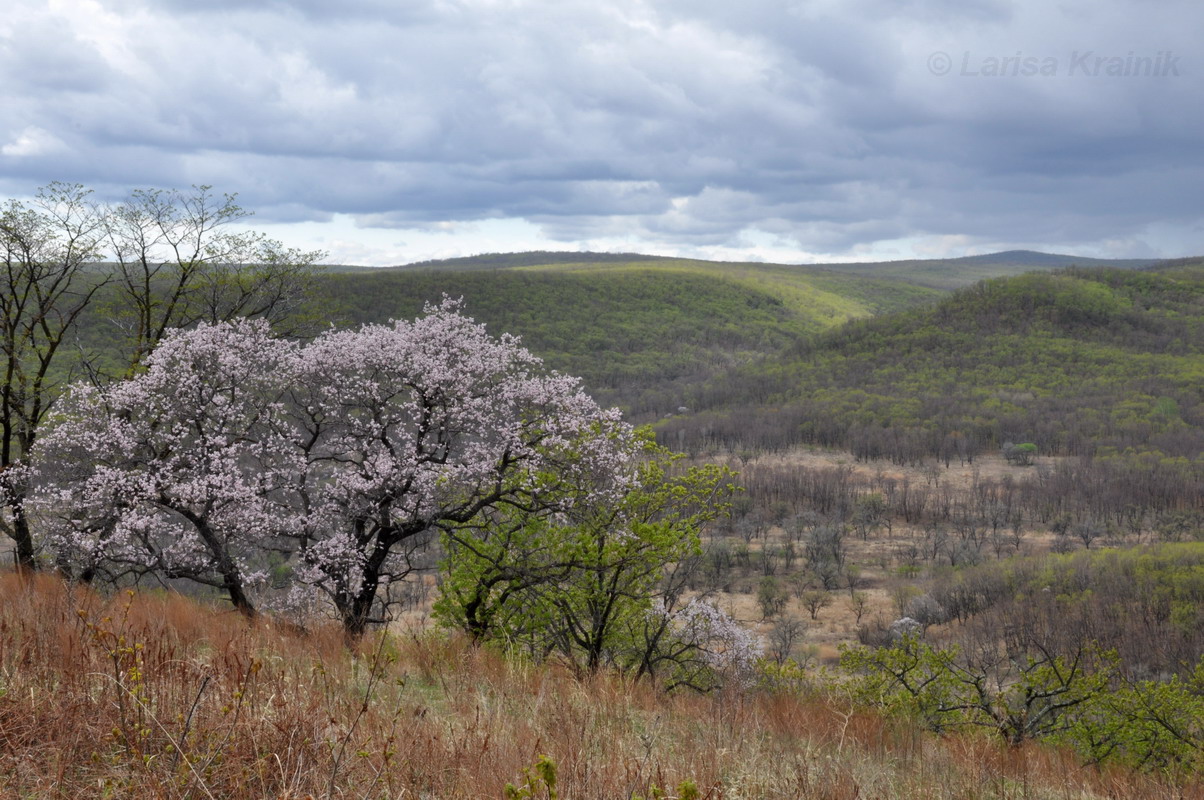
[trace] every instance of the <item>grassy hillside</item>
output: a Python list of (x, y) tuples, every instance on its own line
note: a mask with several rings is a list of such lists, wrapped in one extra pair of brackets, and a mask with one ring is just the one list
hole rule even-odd
[(283, 798), (499, 798), (512, 783), (517, 797), (548, 798), (547, 776), (561, 797), (588, 800), (664, 797), (848, 800), (855, 798), (1058, 798), (1131, 800), (1199, 796), (1190, 778), (1182, 785), (1116, 768), (1085, 767), (1072, 754), (1029, 743), (1007, 750), (988, 734), (933, 737), (906, 723), (854, 709), (846, 697), (809, 692), (805, 679), (708, 696), (666, 693), (607, 674), (579, 678), (554, 665), (538, 666), (421, 630), (371, 638), (352, 650), (344, 649), (341, 634), (318, 627), (304, 635), (205, 609), (178, 596), (119, 595), (108, 601), (48, 577), (24, 579), (5, 573), (0, 582), (0, 796), (19, 798)]
[(742, 267), (754, 269), (796, 271), (823, 270), (847, 275), (898, 280), (938, 289), (949, 290), (969, 285), (979, 280), (1020, 274), (1032, 271), (1047, 271), (1074, 266), (1096, 267), (1141, 268), (1157, 263), (1148, 259), (1103, 259), (1017, 250), (959, 258), (792, 265), (698, 261), (634, 254), (584, 253), (539, 251), (520, 253), (490, 254), (415, 263), (398, 269), (427, 269), (443, 271), (491, 270), (558, 265), (583, 265), (629, 264), (638, 262), (685, 263), (722, 270)]
[(934, 306), (850, 323), (800, 343), (786, 356), (743, 368), (698, 390), (689, 400), (693, 407), (718, 412), (711, 418), (692, 422), (719, 431), (725, 418), (732, 419), (731, 434), (740, 438), (773, 437), (860, 449), (865, 456), (883, 455), (908, 459), (936, 455), (952, 436), (979, 448), (998, 448), (1006, 441), (1035, 443), (1041, 453), (1100, 454), (1136, 449), (1197, 461), (1204, 450), (1204, 268), (1186, 266), (1163, 271), (1079, 270), (996, 279), (959, 291)]

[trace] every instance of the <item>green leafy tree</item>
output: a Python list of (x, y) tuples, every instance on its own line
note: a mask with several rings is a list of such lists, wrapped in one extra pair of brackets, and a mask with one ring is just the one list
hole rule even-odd
[(1027, 654), (987, 648), (969, 658), (956, 646), (937, 650), (910, 633), (895, 646), (871, 650), (863, 648), (847, 649), (842, 653), (842, 667), (861, 676), (857, 690), (862, 700), (918, 718), (933, 731), (941, 732), (960, 727), (972, 726), (990, 728), (1011, 745), (1068, 731), (1076, 723), (1076, 716), (1104, 696), (1115, 665), (1115, 656), (1097, 654), (1086, 645), (1071, 657), (1055, 656), (1034, 643)]
[(789, 596), (787, 591), (778, 579), (772, 576), (764, 576), (758, 584), (757, 601), (762, 613), (762, 620), (771, 619), (779, 614), (785, 609)]
[(1130, 681), (1105, 696), (1085, 713), (1079, 715), (1060, 738), (1078, 749), (1094, 763), (1111, 760), (1142, 768), (1196, 775), (1204, 768), (1204, 660), (1200, 660), (1192, 673), (1185, 677), (1173, 676), (1166, 680)]
[(559, 651), (590, 672), (609, 662), (636, 663), (637, 634), (650, 616), (654, 603), (672, 608), (680, 594), (684, 568), (701, 556), (699, 530), (727, 509), (731, 472), (714, 464), (679, 471), (675, 465), (680, 457), (655, 444), (649, 431), (643, 431), (634, 445), (640, 454), (627, 492), (612, 502), (577, 503), (569, 512), (553, 516), (534, 514), (513, 506), (483, 514), (465, 524), (443, 529), (446, 556), (435, 614), (445, 624), (464, 629), (477, 640), (494, 639), (522, 643), (537, 654)]

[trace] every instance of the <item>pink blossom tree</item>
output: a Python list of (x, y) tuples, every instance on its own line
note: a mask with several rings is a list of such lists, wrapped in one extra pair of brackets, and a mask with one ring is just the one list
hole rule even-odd
[(64, 397), (36, 452), (37, 489), (31, 502), (61, 569), (83, 580), (126, 573), (186, 579), (222, 589), (241, 613), (255, 614), (249, 590), (260, 579), (265, 557), (293, 522), (289, 488), (305, 468), (283, 416), (283, 388), (295, 368), (297, 346), (273, 337), (265, 320), (241, 320), (170, 333), (145, 361), (145, 370), (133, 378), (101, 389), (76, 384)]
[(408, 572), (407, 549), (416, 539), (498, 507), (547, 515), (625, 492), (633, 433), (614, 410), (602, 410), (583, 392), (577, 380), (550, 372), (512, 337), (494, 338), (460, 311), (458, 302), (446, 300), (417, 320), (326, 333), (304, 347), (273, 337), (266, 323), (245, 321), (207, 325), (169, 335), (147, 360), (145, 372), (104, 390), (78, 386), (69, 393), (39, 448), (36, 507), (61, 566), (81, 576), (126, 570), (217, 585), (243, 613), (254, 614), (252, 595), (274, 553), (298, 585), (326, 593), (352, 635), (385, 616), (382, 589)]
[(540, 361), (506, 334), (497, 340), (461, 312), (457, 301), (445, 300), (417, 320), (325, 334), (303, 350), (292, 408), (309, 465), (302, 496), (307, 522), (298, 545), (302, 580), (328, 593), (349, 632), (357, 633), (381, 617), (380, 588), (406, 574), (405, 544), (440, 527), (467, 522), (490, 508), (502, 507), (545, 515), (624, 490), (633, 433), (614, 409), (603, 410), (581, 390), (579, 380), (547, 372)]

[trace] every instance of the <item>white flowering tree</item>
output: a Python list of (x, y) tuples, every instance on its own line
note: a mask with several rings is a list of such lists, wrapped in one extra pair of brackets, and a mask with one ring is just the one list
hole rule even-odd
[(460, 312), (456, 302), (446, 300), (417, 320), (327, 334), (303, 350), (293, 405), (309, 465), (302, 498), (308, 521), (299, 544), (302, 580), (329, 593), (349, 631), (357, 632), (378, 618), (380, 586), (405, 574), (404, 544), (437, 528), (467, 522), (489, 509), (504, 508), (540, 515), (564, 511), (573, 503), (586, 503), (623, 492), (631, 431), (615, 410), (603, 410), (582, 391), (578, 380), (550, 373), (510, 335), (496, 339)]
[(99, 379), (111, 373), (107, 359), (74, 346), (76, 335), (103, 317), (126, 333), (112, 342), (131, 354), (131, 368), (152, 350), (169, 329), (254, 316), (294, 330), (309, 327), (310, 276), (321, 253), (292, 250), (258, 233), (233, 230), (248, 216), (231, 195), (214, 196), (205, 185), (187, 192), (139, 189), (120, 205), (97, 204), (82, 185), (53, 182), (39, 190), (32, 203), (10, 200), (0, 205), (0, 426), (0, 533), (13, 540), (17, 566), (34, 570), (40, 563), (26, 508), (28, 460), (43, 425), (68, 382), (85, 373)]
[(65, 396), (37, 450), (38, 488), (30, 505), (41, 521), (61, 569), (84, 580), (123, 573), (153, 574), (163, 578), (185, 578), (222, 589), (236, 608), (248, 616), (255, 612), (248, 590), (259, 580), (264, 557), (292, 524), (289, 488), (305, 467), (283, 418), (284, 377), (293, 373), (298, 348), (272, 336), (265, 320), (244, 320), (171, 333), (148, 358), (140, 375), (101, 389), (78, 384)]
[(383, 617), (381, 588), (408, 572), (407, 545), (442, 526), (465, 522), (494, 507), (545, 515), (623, 492), (631, 431), (615, 410), (602, 410), (583, 393), (577, 380), (550, 373), (512, 337), (494, 338), (460, 311), (457, 302), (446, 301), (415, 321), (326, 333), (304, 347), (274, 338), (265, 322), (221, 323), (170, 334), (146, 361), (145, 372), (103, 391), (79, 386), (68, 395), (38, 449), (36, 507), (60, 564), (80, 576), (128, 571), (192, 580), (221, 588), (244, 614), (254, 614), (253, 592), (271, 558), (290, 566), (296, 584), (323, 592), (332, 600), (346, 629), (355, 635)]
[(658, 676), (668, 688), (688, 687), (700, 691), (706, 691), (724, 686), (744, 686), (751, 680), (757, 661), (761, 654), (761, 645), (756, 634), (710, 602), (702, 599), (695, 599), (676, 608), (660, 602), (650, 609), (642, 629), (643, 641), (636, 676)]

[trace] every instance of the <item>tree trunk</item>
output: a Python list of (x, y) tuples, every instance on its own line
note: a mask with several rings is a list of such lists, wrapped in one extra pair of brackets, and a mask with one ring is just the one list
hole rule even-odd
[(9, 506), (12, 510), (13, 520), (12, 537), (15, 543), (14, 560), (16, 568), (19, 572), (35, 571), (37, 568), (32, 537), (27, 518), (25, 517), (22, 506), (23, 497), (19, 497)]

